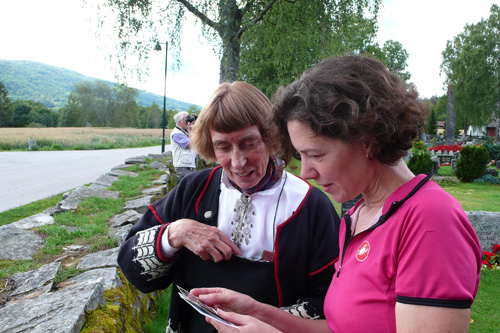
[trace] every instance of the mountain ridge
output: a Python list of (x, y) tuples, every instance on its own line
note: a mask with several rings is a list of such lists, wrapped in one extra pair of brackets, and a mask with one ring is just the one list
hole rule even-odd
[[(58, 109), (66, 105), (67, 99), (75, 84), (85, 81), (94, 80), (102, 81), (114, 86), (116, 82), (106, 81), (81, 74), (75, 71), (34, 61), (24, 60), (4, 60), (0, 59), (0, 81), (6, 86), (9, 98), (13, 100), (21, 99), (26, 100), (31, 100), (42, 103), (52, 109)], [(137, 89), (138, 93), (137, 100), (137, 104), (145, 106), (149, 106), (154, 102), (161, 107), (163, 107), (163, 96), (152, 93), (141, 89)], [(166, 97), (166, 109), (180, 111), (184, 111), (194, 104)]]

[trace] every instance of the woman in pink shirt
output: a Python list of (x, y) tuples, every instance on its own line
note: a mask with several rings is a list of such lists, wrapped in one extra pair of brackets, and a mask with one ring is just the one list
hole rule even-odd
[[(415, 140), (420, 137), (428, 113), (412, 86), (407, 86), (379, 61), (359, 56), (348, 56), (327, 59), (304, 73), (301, 78), (278, 92), (274, 108), (274, 119), (281, 133), (281, 141), (287, 154), (301, 157), (301, 177), (312, 179), (338, 202), (351, 200), (361, 193), (363, 197), (342, 219), (340, 230), (340, 257), (325, 302), (325, 320), (308, 320), (294, 317), (276, 308), (256, 302), (249, 297), (224, 289), (193, 289), (193, 293), (208, 304), (218, 308), (221, 316), (239, 327), (240, 332), (319, 332), (323, 331), (344, 332), (467, 332), (470, 320), (470, 309), (478, 289), (481, 264), (481, 251), (478, 239), (460, 204), (430, 179), (431, 175), (414, 175), (402, 159)], [(236, 332), (236, 328), (208, 319), (221, 332)], [(450, 259), (450, 254), (459, 255), (459, 261)]]

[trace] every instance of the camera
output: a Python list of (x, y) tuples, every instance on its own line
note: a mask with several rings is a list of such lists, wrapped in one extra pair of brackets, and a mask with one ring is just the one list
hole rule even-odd
[(188, 115), (186, 118), (186, 122), (188, 123), (192, 123), (196, 121), (197, 117), (196, 115)]

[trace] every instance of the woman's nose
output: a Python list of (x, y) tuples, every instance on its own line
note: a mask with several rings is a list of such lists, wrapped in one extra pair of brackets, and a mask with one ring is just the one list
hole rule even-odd
[(303, 161), (301, 163), (301, 178), (306, 179), (316, 179), (318, 175), (317, 171), (308, 164)]
[(237, 169), (238, 169), (242, 168), (245, 164), (246, 162), (246, 157), (244, 153), (236, 149), (233, 153), (232, 155), (231, 162), (233, 167)]

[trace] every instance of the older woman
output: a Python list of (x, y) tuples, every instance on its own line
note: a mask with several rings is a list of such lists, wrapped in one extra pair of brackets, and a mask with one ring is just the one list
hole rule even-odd
[[(323, 61), (279, 93), (275, 106), (275, 117), (282, 135), (281, 141), (289, 153), (298, 152), (301, 158), (301, 177), (315, 181), (338, 202), (349, 200), (362, 193), (362, 199), (343, 217), (340, 232), (341, 255), (325, 301), (326, 322), (301, 320), (254, 301), (250, 298), (224, 289), (198, 289), (191, 291), (208, 303), (222, 309), (252, 316), (221, 312), (224, 317), (240, 326), (240, 332), (272, 331), (299, 332), (323, 331), (344, 332), (467, 332), (470, 319), (470, 308), (478, 288), (481, 263), (481, 251), (477, 237), (459, 203), (430, 179), (430, 175), (414, 175), (402, 159), (423, 128), (427, 111), (417, 99), (417, 94), (411, 87), (407, 89), (396, 75), (392, 74), (379, 61), (358, 56), (347, 56)], [(232, 328), (210, 320), (219, 330), (231, 332)]]
[[(305, 181), (285, 171), (284, 162), (277, 157), (280, 147), (276, 129), (272, 121), (272, 104), (260, 90), (244, 82), (222, 83), (202, 111), (193, 128), (191, 144), (204, 160), (218, 162), (221, 166), (189, 174), (167, 195), (152, 205), (139, 222), (132, 229), (120, 249), (118, 261), (126, 278), (141, 291), (148, 292), (168, 287), (172, 283), (187, 289), (196, 287), (223, 286), (245, 293), (262, 302), (281, 307), (288, 312), (308, 318), (324, 318), (323, 309), (324, 298), (334, 271), (334, 263), (338, 257), (338, 238), (339, 218), (325, 194)], [(206, 323), (205, 319), (180, 298), (175, 287), (172, 293), (168, 331), (197, 332), (213, 331), (213, 327)]]

